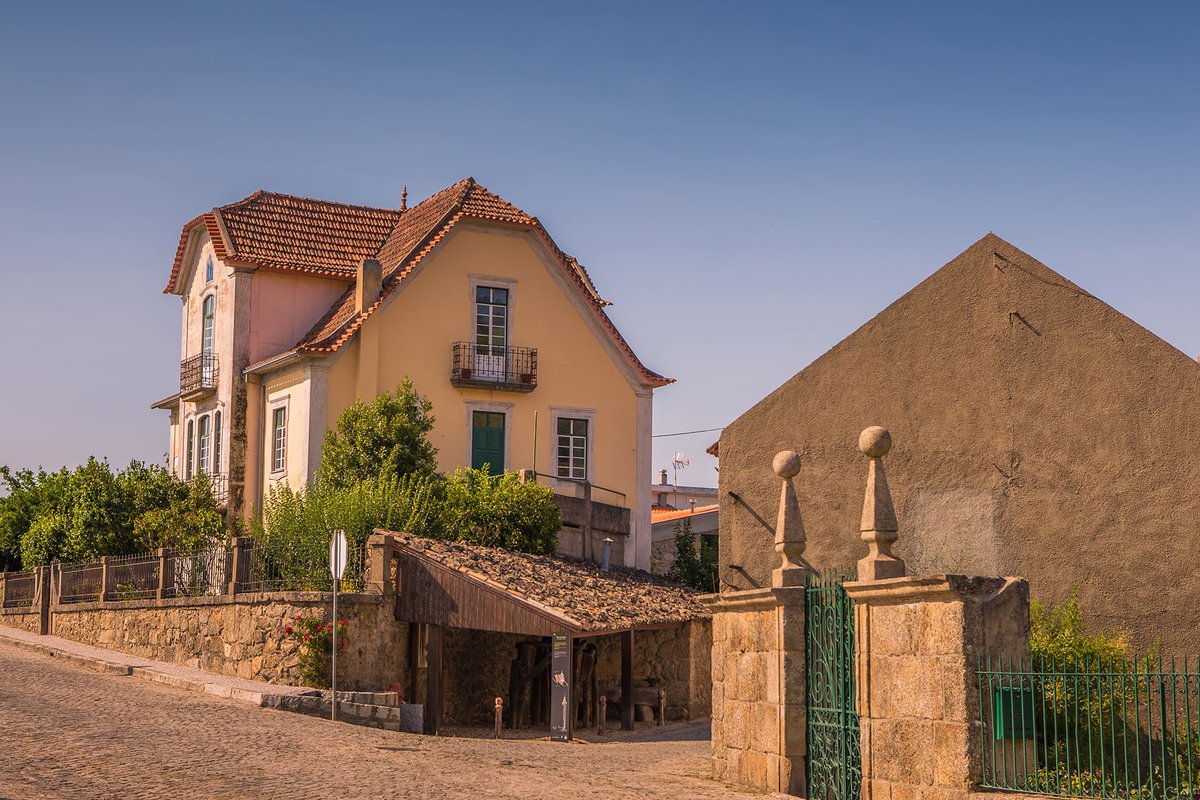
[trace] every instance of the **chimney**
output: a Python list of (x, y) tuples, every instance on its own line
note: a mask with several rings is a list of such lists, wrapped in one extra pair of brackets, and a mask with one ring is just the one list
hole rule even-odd
[(667, 469), (660, 469), (659, 474), (659, 485), (668, 485), (667, 476)]
[(355, 301), (356, 313), (360, 314), (377, 300), (382, 288), (382, 269), (379, 261), (372, 259), (364, 259), (358, 268)]

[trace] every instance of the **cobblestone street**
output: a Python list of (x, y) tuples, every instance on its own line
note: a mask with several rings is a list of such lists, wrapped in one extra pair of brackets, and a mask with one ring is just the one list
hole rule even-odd
[(0, 800), (155, 798), (190, 799), (265, 798), (272, 800), (327, 798), (611, 798), (751, 798), (708, 779), (708, 739), (582, 744), (425, 737), (386, 732), (249, 706), (127, 677), (100, 674), (0, 643), (0, 727), (5, 741), (0, 756)]

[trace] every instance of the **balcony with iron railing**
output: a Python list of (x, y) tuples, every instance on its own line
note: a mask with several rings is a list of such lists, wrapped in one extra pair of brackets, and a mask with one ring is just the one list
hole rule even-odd
[(183, 360), (180, 365), (180, 399), (189, 400), (215, 393), (217, 385), (218, 373), (218, 367), (217, 356), (211, 353), (194, 355)]
[(537, 348), (513, 347), (498, 347), (467, 342), (455, 342), (452, 347), (452, 368), (451, 381), (454, 386), (462, 388), (475, 388), (519, 392), (532, 392), (537, 386)]

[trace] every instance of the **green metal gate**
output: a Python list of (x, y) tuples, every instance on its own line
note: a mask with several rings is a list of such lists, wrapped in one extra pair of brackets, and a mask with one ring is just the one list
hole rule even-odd
[(842, 585), (849, 577), (839, 571), (810, 576), (806, 584), (807, 739), (807, 797), (811, 800), (857, 800), (861, 790), (862, 769), (859, 724), (856, 708), (854, 669), (855, 652), (853, 603)]

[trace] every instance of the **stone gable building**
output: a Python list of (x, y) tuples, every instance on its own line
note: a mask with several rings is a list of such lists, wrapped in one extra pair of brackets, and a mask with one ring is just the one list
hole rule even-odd
[(796, 450), (803, 461), (796, 485), (808, 543), (806, 558), (816, 567), (850, 567), (867, 551), (857, 532), (864, 471), (854, 438), (866, 425), (883, 425), (897, 437), (887, 464), (902, 536), (897, 549), (913, 574), (1027, 575), (1033, 598), (1059, 602), (1077, 588), (1090, 626), (1127, 628), (1139, 648), (1161, 641), (1167, 653), (1195, 652), (1200, 642), (1194, 607), (1200, 576), (1186, 555), (1200, 536), (1200, 465), (1189, 449), (1200, 433), (1200, 364), (1067, 279), (990, 233), (778, 388), (722, 431), (720, 442), (721, 581), (724, 592), (766, 586), (778, 561), (772, 538), (780, 482), (770, 466), (777, 451)]

